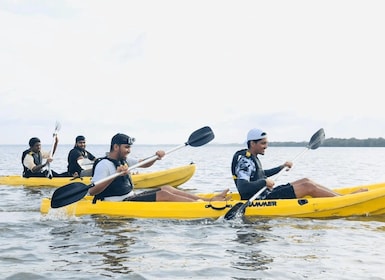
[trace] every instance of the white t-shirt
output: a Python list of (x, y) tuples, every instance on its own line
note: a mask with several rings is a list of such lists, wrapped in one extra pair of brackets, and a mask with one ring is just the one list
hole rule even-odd
[[(95, 173), (93, 177), (92, 178), (92, 183), (95, 183), (117, 172), (114, 163), (107, 159), (103, 159), (96, 165), (94, 173)], [(124, 198), (129, 197), (134, 195), (134, 194), (133, 190), (131, 192), (123, 196), (118, 196), (106, 197), (105, 200), (108, 201), (122, 201)], [(128, 164), (128, 166), (132, 166), (138, 163), (139, 161), (131, 158), (126, 160)]]
[[(34, 163), (34, 159), (32, 155), (28, 154), (27, 153), (23, 161), (23, 165), (27, 167), (28, 169), (32, 171), (32, 169), (37, 165)], [(40, 152), (43, 160), (49, 158), (50, 154), (49, 152), (41, 151)]]
[[(95, 168), (94, 175), (92, 178), (92, 183), (95, 183), (117, 172), (114, 163), (107, 159), (103, 159), (97, 164)], [(126, 160), (128, 164), (129, 167), (134, 165), (140, 162), (136, 159), (132, 159), (130, 158)]]

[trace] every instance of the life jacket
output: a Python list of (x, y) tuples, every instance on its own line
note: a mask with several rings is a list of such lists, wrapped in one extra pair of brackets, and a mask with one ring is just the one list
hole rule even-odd
[(235, 170), (239, 160), (243, 156), (252, 160), (255, 165), (256, 169), (252, 173), (250, 179), (250, 181), (256, 181), (257, 179), (264, 178), (266, 177), (262, 168), (261, 164), (257, 158), (252, 155), (248, 149), (243, 149), (238, 151), (233, 155), (233, 157), (231, 167), (232, 176), (234, 180), (235, 184), (236, 184), (237, 177), (236, 174), (236, 170)]
[(23, 151), (22, 155), (21, 160), (23, 167), (23, 172), (22, 176), (27, 178), (36, 174), (26, 167), (23, 162), (27, 154), (31, 155), (36, 166), (42, 164), (42, 156), (40, 152), (38, 153), (36, 153), (30, 150), (31, 149), (26, 149), (28, 150)]
[(77, 147), (73, 147), (78, 150), (83, 158), (86, 158), (92, 160), (88, 151), (84, 149), (82, 149), (76, 146)]
[[(94, 196), (93, 203), (95, 203), (97, 199), (98, 200), (104, 200), (105, 197), (114, 196), (119, 196), (127, 194), (133, 190), (133, 185), (132, 180), (130, 175), (129, 174), (124, 176), (119, 176), (114, 179), (107, 188), (100, 193)], [(127, 162), (124, 160), (115, 160), (110, 158), (106, 157), (97, 158), (94, 163), (93, 166), (92, 176), (94, 175), (94, 171), (96, 166), (101, 160), (106, 159), (112, 162), (116, 168), (122, 165), (127, 165)]]
[(77, 172), (79, 177), (82, 170), (83, 170), (82, 168), (77, 161), (78, 160), (73, 161), (73, 156), (75, 152), (78, 159), (79, 156), (81, 156), (84, 158), (88, 158), (88, 153), (87, 151), (76, 146), (70, 152), (68, 156), (68, 161), (67, 170), (69, 174), (75, 174), (73, 173)]

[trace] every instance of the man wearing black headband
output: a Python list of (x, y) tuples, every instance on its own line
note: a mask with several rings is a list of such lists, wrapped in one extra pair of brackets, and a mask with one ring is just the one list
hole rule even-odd
[[(54, 160), (50, 156), (50, 152), (46, 152), (41, 150), (41, 142), (39, 138), (34, 137), (29, 140), (29, 144), (30, 148), (24, 151), (22, 155), (23, 173), (23, 177), (47, 177), (48, 171), (45, 167), (46, 167), (48, 163), (52, 162)], [(52, 177), (67, 177), (70, 175), (66, 172), (60, 174), (52, 170)], [(55, 153), (58, 141), (59, 140), (56, 135), (53, 150), (53, 155)], [(47, 160), (43, 164), (43, 159)]]
[[(221, 201), (226, 200), (229, 189), (224, 190), (224, 191), (211, 199), (203, 198), (187, 192), (182, 191), (167, 185), (151, 190), (139, 193), (135, 193), (129, 170), (129, 166), (135, 165), (142, 160), (127, 158), (135, 139), (119, 132), (111, 140), (110, 152), (108, 156), (98, 161), (94, 167), (94, 173), (92, 178), (92, 182), (97, 184), (89, 189), (89, 194), (95, 196), (94, 200), (123, 201), (184, 201), (213, 200)], [(158, 158), (140, 167), (149, 167), (153, 165), (155, 161), (160, 160), (166, 153), (162, 150), (158, 150), (155, 154)], [(102, 183), (96, 183), (117, 172), (123, 175)]]
[(80, 135), (76, 137), (75, 142), (75, 146), (70, 151), (68, 155), (68, 163), (67, 170), (69, 174), (75, 177), (79, 177), (90, 176), (92, 175), (92, 164), (89, 169), (83, 169), (79, 163), (79, 161), (84, 161), (88, 160), (90, 163), (94, 162), (95, 158), (93, 154), (86, 150), (86, 140), (84, 136)]

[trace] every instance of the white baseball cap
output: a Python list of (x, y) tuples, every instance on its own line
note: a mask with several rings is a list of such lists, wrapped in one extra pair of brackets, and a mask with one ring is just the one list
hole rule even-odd
[(261, 130), (259, 129), (251, 129), (248, 133), (246, 143), (251, 140), (259, 140), (267, 137), (267, 134)]

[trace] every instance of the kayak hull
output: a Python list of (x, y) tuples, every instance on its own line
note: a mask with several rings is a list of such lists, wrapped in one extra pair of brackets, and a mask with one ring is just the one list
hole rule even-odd
[[(329, 198), (312, 198), (269, 200), (256, 200), (250, 206), (246, 208), (245, 215), (247, 217), (257, 216), (266, 217), (286, 217), (309, 218), (331, 218), (357, 216), (368, 216), (381, 215), (385, 214), (385, 183), (366, 185), (340, 189), (336, 189), (335, 191), (345, 195)], [(223, 216), (236, 204), (240, 202), (244, 203), (247, 201), (240, 201), (238, 193), (232, 193), (232, 200), (223, 201), (173, 202), (119, 202), (97, 201), (94, 205), (92, 202), (92, 197), (87, 197), (73, 204), (57, 209), (50, 209), (50, 198), (43, 198), (41, 202), (41, 206), (40, 210), (42, 214), (48, 214), (57, 212), (75, 216), (88, 215), (96, 215), (123, 216), (129, 218), (177, 219), (202, 219), (207, 218), (216, 219)], [(369, 189), (368, 191), (351, 194), (350, 193), (363, 187)], [(212, 193), (210, 194), (198, 194), (203, 197), (211, 197), (216, 194)]]
[[(188, 181), (193, 175), (196, 169), (196, 165), (193, 163), (185, 165), (163, 170), (133, 174), (132, 178), (136, 189), (158, 187), (164, 185), (169, 185), (176, 187)], [(0, 185), (18, 186), (35, 187), (60, 187), (71, 183), (78, 182), (89, 184), (91, 183), (91, 177), (86, 177), (73, 179), (72, 177), (56, 177), (51, 179), (44, 177), (35, 177), (27, 178), (17, 175), (12, 175), (8, 176), (0, 176)]]

